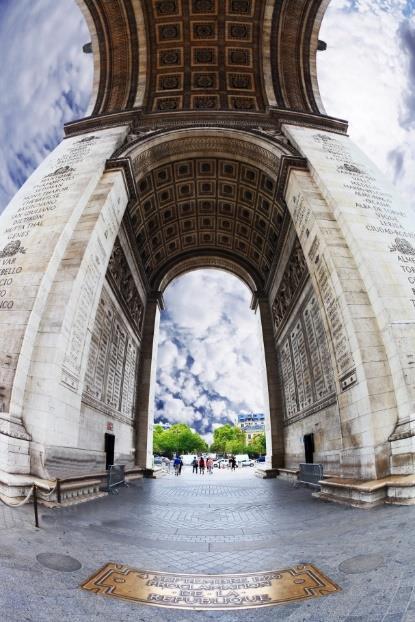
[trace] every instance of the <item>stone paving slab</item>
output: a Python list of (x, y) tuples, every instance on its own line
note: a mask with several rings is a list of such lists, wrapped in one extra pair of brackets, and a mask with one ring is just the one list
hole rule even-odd
[[(115, 496), (106, 497), (80, 506), (54, 510), (42, 508), (40, 512), (41, 530), (36, 530), (30, 522), (33, 510), (30, 506), (12, 511), (16, 514), (0, 523), (0, 619), (6, 621), (55, 622), (101, 620), (152, 622), (206, 622), (213, 620), (223, 622), (268, 622), (276, 620), (289, 620), (293, 622), (398, 622), (415, 622), (415, 529), (415, 507), (384, 506), (368, 511), (323, 503), (312, 498), (309, 490), (274, 480), (260, 480), (249, 473), (216, 475), (216, 495), (203, 484), (201, 498), (210, 500), (208, 504), (200, 503), (197, 485), (191, 475), (185, 473), (180, 479), (170, 476), (157, 480), (138, 481)], [(149, 570), (195, 573), (230, 573), (275, 570), (301, 563), (312, 563), (343, 589), (340, 593), (312, 601), (255, 610), (222, 613), (169, 610), (123, 602), (83, 592), (78, 586), (110, 560)], [(80, 561), (82, 568), (72, 572), (52, 570), (43, 566), (38, 560), (39, 553), (67, 555)], [(175, 488), (181, 495), (163, 494)], [(238, 493), (251, 489), (249, 496)]]

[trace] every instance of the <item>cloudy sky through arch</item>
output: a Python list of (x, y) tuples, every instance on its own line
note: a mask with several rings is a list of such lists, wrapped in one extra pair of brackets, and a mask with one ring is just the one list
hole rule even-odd
[[(350, 120), (350, 135), (395, 183), (405, 199), (415, 208), (415, 0), (332, 0), (324, 20), (320, 37), (328, 43), (328, 50), (318, 54), (318, 73), (322, 97), (328, 113)], [(92, 57), (82, 53), (82, 47), (90, 38), (85, 22), (74, 0), (0, 0), (0, 195), (0, 213), (27, 177), (62, 138), (63, 123), (84, 116), (88, 104), (92, 81)], [(235, 408), (260, 409), (260, 390), (252, 390), (252, 399), (234, 403), (240, 378), (256, 378), (258, 363), (255, 352), (258, 345), (255, 320), (248, 331), (248, 320), (252, 315), (240, 282), (234, 283), (228, 274), (195, 272), (174, 283), (166, 294), (168, 309), (162, 328), (157, 406), (159, 414), (167, 413), (167, 403), (172, 418), (181, 416), (204, 433), (210, 433), (212, 421), (215, 425)], [(192, 304), (197, 302), (201, 292), (209, 292), (210, 318), (199, 308), (200, 317), (204, 332), (190, 337), (191, 319), (183, 302), (188, 296)], [(214, 416), (207, 422), (205, 401), (209, 401)], [(194, 342), (198, 349), (189, 359), (189, 346)], [(230, 372), (235, 360), (235, 376), (232, 381)], [(214, 341), (220, 346), (212, 356)]]
[(210, 441), (214, 428), (229, 422), (235, 422), (237, 413), (249, 411), (264, 412), (264, 401), (262, 369), (263, 356), (261, 346), (258, 319), (250, 308), (252, 294), (246, 285), (233, 275), (219, 270), (206, 269), (193, 271), (179, 277), (169, 285), (164, 295), (166, 310), (162, 312), (159, 344), (156, 401), (156, 421), (175, 423), (188, 423)]

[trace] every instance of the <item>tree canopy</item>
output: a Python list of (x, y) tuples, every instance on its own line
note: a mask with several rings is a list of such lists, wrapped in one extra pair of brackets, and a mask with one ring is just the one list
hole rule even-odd
[(210, 449), (213, 452), (219, 453), (236, 454), (246, 453), (245, 433), (238, 426), (234, 426), (229, 424), (225, 424), (214, 431), (214, 439)]
[(257, 433), (247, 446), (247, 450), (250, 455), (257, 456), (266, 454), (266, 442), (265, 433)]
[(153, 435), (153, 453), (166, 456), (171, 457), (176, 453), (183, 454), (207, 451), (208, 445), (199, 434), (195, 432), (186, 424), (179, 423), (172, 426), (168, 429), (164, 429), (161, 425), (155, 425)]

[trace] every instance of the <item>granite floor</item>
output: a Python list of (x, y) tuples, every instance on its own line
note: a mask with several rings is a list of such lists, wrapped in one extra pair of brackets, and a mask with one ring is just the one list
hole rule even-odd
[[(334, 621), (353, 622), (415, 622), (415, 529), (415, 507), (384, 506), (368, 511), (319, 502), (311, 496), (310, 490), (274, 480), (260, 480), (254, 476), (252, 469), (246, 468), (235, 473), (215, 471), (213, 475), (196, 476), (186, 469), (180, 478), (170, 475), (161, 479), (139, 481), (118, 494), (69, 508), (40, 510), (40, 530), (33, 527), (33, 510), (30, 505), (13, 511), (0, 506), (0, 619), (4, 622), (22, 622), (109, 620), (144, 622), (205, 622), (218, 619), (222, 622), (261, 622), (279, 620), (318, 622)], [(80, 589), (80, 584), (110, 560), (143, 569), (179, 572), (225, 573), (276, 570), (302, 563), (313, 563), (342, 588), (342, 592), (322, 598), (268, 608), (227, 612), (189, 612), (145, 606), (93, 594)], [(75, 559), (73, 569), (60, 567), (53, 569), (44, 566), (54, 555), (66, 555)]]

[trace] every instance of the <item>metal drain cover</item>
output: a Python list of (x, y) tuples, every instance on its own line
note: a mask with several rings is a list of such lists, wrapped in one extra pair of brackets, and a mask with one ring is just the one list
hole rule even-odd
[(378, 569), (383, 565), (384, 559), (382, 555), (378, 554), (370, 554), (368, 555), (359, 555), (343, 561), (339, 566), (339, 570), (347, 574), (354, 574), (363, 573)]
[(49, 569), (66, 572), (72, 572), (80, 569), (82, 565), (79, 561), (71, 556), (53, 553), (41, 553), (36, 556), (37, 561), (45, 567)]

